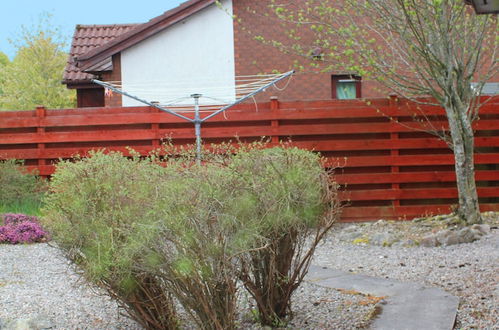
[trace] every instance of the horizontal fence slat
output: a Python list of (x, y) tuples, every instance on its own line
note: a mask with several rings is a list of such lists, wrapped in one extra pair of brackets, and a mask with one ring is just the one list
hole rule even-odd
[[(372, 174), (368, 173), (354, 174), (339, 174), (335, 175), (336, 181), (340, 184), (371, 184), (394, 183), (421, 183), (425, 182), (429, 183), (438, 182), (455, 182), (456, 178), (455, 172), (430, 171), (428, 172), (409, 172), (405, 173), (401, 172), (393, 173), (376, 173)], [(492, 170), (488, 171), (476, 171), (475, 175), (476, 181), (499, 181), (499, 170)]]
[[(154, 134), (149, 130), (121, 130), (117, 131), (103, 131), (81, 132), (43, 133), (27, 133), (22, 135), (16, 134), (10, 134), (3, 136), (0, 133), (0, 144), (22, 144), (45, 143), (89, 142), (104, 141), (125, 141), (150, 140), (154, 138)], [(195, 135), (192, 132), (192, 137)]]
[[(342, 200), (356, 201), (391, 200), (410, 200), (427, 199), (441, 198), (454, 198), (458, 197), (457, 188), (425, 188), (423, 189), (375, 189), (355, 191), (350, 191), (342, 192), (341, 195)], [(477, 189), (480, 197), (490, 197), (499, 196), (499, 187), (485, 187)]]
[[(419, 155), (397, 156), (373, 156), (351, 157), (331, 157), (326, 161), (326, 165), (332, 167), (361, 167), (384, 166), (412, 166), (435, 165), (454, 165), (454, 156), (450, 154), (448, 155)], [(475, 164), (499, 164), (499, 153), (495, 153), (493, 154), (475, 154)]]
[[(441, 149), (449, 147), (444, 141), (435, 137), (427, 138), (411, 138), (394, 140), (388, 139), (350, 140), (335, 140), (334, 137), (326, 141), (295, 141), (291, 140), (293, 145), (301, 148), (318, 151), (366, 150), (393, 150), (416, 149)], [(475, 147), (494, 147), (499, 146), (499, 137), (479, 137), (475, 139)]]
[[(71, 158), (75, 156), (87, 156), (91, 150), (107, 150), (111, 149), (114, 151), (120, 152), (127, 156), (130, 154), (130, 148), (126, 147), (112, 146), (114, 147), (106, 147), (86, 147), (66, 148), (44, 149), (20, 149), (0, 151), (0, 158), (13, 159), (15, 158), (28, 160), (29, 159), (48, 159)], [(134, 147), (133, 149), (142, 155), (146, 155), (155, 149), (153, 146), (146, 146), (144, 147)]]

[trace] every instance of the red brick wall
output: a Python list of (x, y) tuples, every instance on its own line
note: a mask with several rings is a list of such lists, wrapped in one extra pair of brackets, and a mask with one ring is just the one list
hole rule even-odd
[[(121, 58), (120, 53), (113, 55), (112, 60), (113, 66), (113, 70), (110, 72), (106, 72), (102, 74), (103, 81), (121, 81)], [(105, 96), (105, 107), (122, 107), (122, 96), (117, 93), (112, 93), (111, 96)]]
[[(237, 18), (234, 24), (235, 56), (235, 65), (236, 75), (245, 75), (261, 73), (268, 73), (273, 70), (286, 71), (293, 69), (295, 59), (304, 62), (302, 57), (284, 53), (275, 47), (253, 39), (259, 35), (270, 41), (274, 40), (281, 41), (285, 40), (285, 28), (280, 21), (274, 18), (272, 14), (266, 17), (264, 13), (270, 13), (268, 6), (271, 2), (270, 0), (233, 0), (234, 14)], [(310, 68), (309, 73), (297, 72), (293, 77), (285, 91), (279, 91), (273, 88), (259, 96), (258, 100), (266, 100), (273, 95), (278, 96), (280, 100), (331, 99), (331, 73), (312, 73)], [(388, 94), (386, 90), (382, 91), (380, 85), (374, 82), (363, 79), (362, 84), (362, 97), (382, 97)], [(313, 36), (303, 33), (303, 40), (312, 44)], [(281, 82), (278, 86), (283, 87), (286, 82)]]
[[(263, 36), (266, 41), (281, 41), (288, 44), (292, 43), (286, 36), (286, 30), (282, 21), (276, 18), (269, 8), (270, 0), (233, 0), (234, 13), (239, 20), (235, 21), (234, 31), (235, 45), (235, 63), (236, 75), (256, 74), (262, 72), (268, 73), (275, 69), (285, 71), (292, 69), (294, 60), (299, 58), (301, 63), (305, 62), (303, 58), (285, 54), (273, 46), (267, 45), (254, 39), (255, 36)], [(331, 99), (331, 73), (323, 73), (311, 74), (297, 73), (285, 91), (281, 92), (274, 90), (268, 91), (257, 99), (263, 101), (273, 94), (284, 100)], [(384, 97), (391, 92), (375, 81), (367, 81), (364, 76), (362, 83), (362, 97), (368, 98), (377, 97)], [(310, 32), (307, 36), (308, 27), (299, 27), (293, 26), (302, 38), (298, 43), (312, 45), (315, 37)], [(296, 0), (294, 1), (275, 1), (289, 7), (304, 5), (306, 0)], [(330, 0), (331, 5), (341, 7), (342, 1)], [(499, 82), (499, 73), (498, 72), (488, 82)], [(493, 55), (488, 55), (484, 48), (484, 61), (493, 59)], [(377, 37), (373, 34), (365, 37)], [(337, 26), (342, 26), (340, 21)]]

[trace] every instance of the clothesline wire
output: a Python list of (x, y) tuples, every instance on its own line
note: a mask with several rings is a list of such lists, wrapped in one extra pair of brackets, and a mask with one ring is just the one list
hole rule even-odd
[[(168, 82), (174, 87), (165, 88), (167, 85), (165, 80), (159, 81), (164, 85), (159, 85), (153, 81), (137, 83), (127, 84), (123, 87), (122, 81), (107, 81), (106, 83), (114, 87), (143, 98), (152, 97), (158, 100), (158, 105), (165, 107), (175, 112), (195, 112), (194, 107), (194, 103), (191, 92), (186, 95), (186, 86), (195, 91), (199, 91), (201, 95), (198, 99), (199, 112), (214, 112), (231, 103), (238, 99), (242, 98), (263, 87), (283, 74), (268, 74), (266, 75), (257, 75), (237, 76), (235, 80), (238, 84), (231, 84), (224, 86), (206, 86), (202, 87), (198, 85), (203, 79), (196, 79), (194, 84), (191, 78), (190, 83), (183, 88), (177, 79), (176, 83)], [(292, 76), (291, 74), (282, 89), (275, 84), (271, 85), (277, 90), (282, 91), (287, 88), (291, 80)], [(147, 87), (147, 85), (152, 85), (156, 88), (138, 88), (141, 87)], [(258, 112), (256, 100), (252, 95), (253, 101)], [(211, 79), (213, 82), (218, 80)], [(192, 87), (197, 85), (200, 87)]]
[[(176, 105), (194, 105), (191, 97), (184, 97), (176, 98), (177, 95), (157, 94), (153, 94), (154, 98), (158, 102), (163, 106), (168, 106), (172, 107)], [(199, 100), (199, 104), (202, 106), (215, 104), (211, 101), (216, 101), (216, 104), (223, 105), (228, 104), (234, 101), (234, 99), (238, 99), (248, 94), (233, 94), (231, 95), (214, 95), (209, 97), (207, 96), (201, 97)], [(143, 97), (146, 95), (139, 95)]]
[[(235, 79), (233, 84), (232, 82), (227, 83), (227, 80), (222, 81), (219, 79), (204, 80), (200, 79), (192, 80), (176, 80), (173, 82), (165, 80), (161, 80), (153, 81), (151, 80), (132, 83), (126, 83), (125, 85), (130, 87), (143, 86), (160, 86), (165, 87), (172, 86), (173, 89), (177, 86), (187, 87), (196, 86), (203, 86), (202, 83), (223, 83), (230, 87), (234, 87), (234, 85), (247, 85), (260, 84), (263, 82), (270, 82), (281, 75), (273, 75), (268, 77), (259, 77), (257, 76), (253, 79)], [(123, 86), (123, 81), (105, 81), (109, 84)]]
[(278, 87), (277, 84), (273, 84), (272, 86), (277, 90), (280, 91), (284, 91), (289, 85), (293, 77), (293, 75), (290, 75), (287, 80), (286, 84), (281, 88)]
[[(211, 101), (215, 101), (221, 105), (225, 105), (245, 96), (264, 86), (269, 82), (275, 79), (266, 78), (252, 81), (239, 85), (202, 87), (198, 89), (202, 94), (198, 101), (200, 105), (205, 106), (208, 104), (213, 105)], [(150, 88), (146, 89), (142, 88), (123, 88), (123, 84), (113, 84), (110, 82), (106, 82), (116, 88), (124, 90), (126, 89), (129, 93), (137, 94), (144, 98), (153, 97), (156, 99), (161, 99), (161, 105), (172, 107), (177, 104), (181, 103), (189, 106), (193, 106), (190, 102), (186, 104), (182, 102), (191, 99), (190, 95), (185, 95), (185, 88), (174, 88), (169, 88), (166, 92), (164, 88)], [(277, 90), (282, 90), (286, 88), (290, 81), (290, 79), (283, 88), (278, 88), (277, 86), (273, 85)], [(278, 76), (280, 75), (272, 75), (272, 77)], [(260, 78), (262, 76), (254, 76)], [(210, 99), (210, 102), (205, 101)], [(179, 109), (175, 111), (181, 111)]]
[(266, 84), (273, 80), (261, 80), (248, 83), (240, 84), (218, 85), (219, 86), (209, 85), (190, 85), (182, 86), (178, 84), (171, 85), (171, 87), (167, 85), (151, 85), (151, 87), (147, 87), (147, 85), (139, 84), (129, 84), (113, 83), (107, 82), (115, 87), (122, 88), (132, 88), (139, 91), (142, 90), (146, 91), (149, 90), (162, 90), (166, 89), (171, 90), (184, 90), (187, 88), (196, 89), (213, 90), (238, 89), (253, 88), (257, 88)]
[[(281, 73), (272, 73), (274, 74), (251, 75), (247, 75), (235, 76), (234, 79), (236, 81), (260, 80), (269, 78), (273, 78), (278, 77), (284, 75)], [(207, 81), (211, 82), (212, 81), (216, 81), (220, 82), (222, 79), (218, 79), (209, 77), (200, 77), (202, 78), (191, 79), (193, 78), (185, 79), (175, 79), (175, 84), (182, 82), (186, 82), (190, 83), (202, 81), (204, 82)], [(156, 80), (149, 79), (143, 82), (153, 83), (170, 82), (172, 81), (170, 80), (158, 79)], [(121, 82), (121, 80), (111, 80), (106, 82), (117, 83)], [(228, 78), (232, 80), (232, 77)]]
[[(194, 93), (184, 90), (168, 90), (168, 91), (157, 89), (159, 90), (139, 90), (131, 88), (122, 88), (114, 86), (114, 87), (128, 92), (139, 93), (142, 95), (173, 95), (178, 98), (183, 97), (189, 97)], [(242, 95), (248, 93), (248, 94), (256, 89), (261, 87), (260, 85), (256, 88), (251, 88), (231, 89), (229, 88), (221, 90), (197, 89), (192, 90), (198, 92), (204, 96), (208, 96), (215, 97), (214, 95), (231, 95), (238, 94)]]
[[(253, 90), (261, 87), (267, 84), (267, 81), (261, 81), (256, 83), (236, 85), (218, 86), (198, 86), (194, 87), (190, 86), (192, 90), (198, 90), (213, 91), (211, 92), (230, 90), (244, 91)], [(179, 88), (178, 86), (170, 88), (164, 88), (167, 86), (158, 86), (154, 88), (140, 88), (130, 85), (114, 84), (110, 84), (117, 88), (124, 89), (131, 89), (136, 92), (155, 93), (158, 91), (163, 91), (167, 90), (171, 93), (179, 91), (185, 91), (187, 88)]]

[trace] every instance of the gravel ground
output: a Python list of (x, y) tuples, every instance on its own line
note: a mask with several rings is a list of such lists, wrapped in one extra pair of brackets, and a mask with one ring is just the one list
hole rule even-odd
[[(142, 329), (132, 320), (123, 315), (118, 305), (107, 296), (104, 291), (84, 283), (71, 265), (58, 249), (45, 243), (27, 245), (12, 245), (0, 244), (0, 329), (11, 320), (28, 319), (33, 320), (38, 327), (57, 329)], [(300, 329), (357, 329), (366, 325), (376, 306), (368, 297), (362, 295), (346, 293), (308, 283), (304, 283), (298, 290), (293, 298), (294, 318), (289, 327)], [(248, 297), (241, 297), (247, 307), (240, 315), (240, 327), (244, 329), (259, 329), (251, 315), (251, 305)]]
[[(458, 313), (456, 329), (499, 329), (498, 313), (499, 285), (499, 230), (495, 229), (478, 241), (473, 243), (431, 248), (419, 247), (384, 247), (362, 244), (353, 244), (342, 239), (341, 232), (349, 225), (339, 224), (319, 247), (313, 264), (350, 272), (419, 283), (429, 286), (437, 286), (459, 297), (461, 301)], [(101, 291), (84, 283), (58, 249), (44, 243), (31, 245), (0, 245), (0, 323), (15, 319), (28, 318), (39, 321), (44, 327), (58, 329), (141, 329), (135, 322), (122, 315), (117, 305)], [(295, 329), (356, 329), (364, 327), (375, 312), (375, 305), (370, 297), (321, 287), (305, 282), (293, 298), (294, 318), (288, 326)], [(259, 329), (252, 322), (250, 309), (246, 308), (240, 315), (240, 327), (246, 329)], [(387, 228), (373, 225), (356, 225), (364, 231), (383, 230)], [(242, 297), (243, 301), (249, 302), (248, 298)]]
[[(497, 223), (493, 223), (491, 232), (477, 241), (471, 243), (437, 247), (386, 247), (363, 244), (354, 244), (342, 240), (341, 230), (353, 225), (341, 224), (335, 230), (318, 248), (315, 255), (314, 264), (344, 271), (409, 282), (419, 283), (429, 287), (438, 287), (460, 298), (460, 302), (455, 329), (499, 329), (499, 231)], [(415, 231), (420, 233), (421, 226), (414, 230), (408, 229), (411, 224), (405, 224), (400, 228), (396, 225), (385, 224), (382, 228), (391, 227), (393, 231), (399, 230), (410, 230), (409, 237)], [(362, 226), (364, 231), (376, 230), (376, 224)]]
[[(296, 329), (362, 329), (368, 326), (376, 312), (376, 303), (381, 300), (360, 294), (353, 294), (318, 286), (310, 283), (304, 282), (293, 296), (292, 301), (292, 308), (294, 312), (292, 320), (288, 323), (287, 328)], [(240, 329), (248, 329), (257, 330), (262, 328), (259, 324), (255, 323), (251, 316), (250, 309), (246, 309), (240, 318)]]
[(44, 243), (28, 245), (12, 245), (0, 244), (0, 329), (2, 320), (5, 322), (23, 318), (36, 320), (36, 323), (45, 328), (72, 329), (141, 329), (135, 322), (120, 314), (117, 304), (108, 297), (102, 291), (85, 284), (59, 250)]

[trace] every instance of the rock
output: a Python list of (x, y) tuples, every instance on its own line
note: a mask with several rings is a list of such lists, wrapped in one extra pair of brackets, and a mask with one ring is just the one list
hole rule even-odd
[(374, 228), (381, 228), (385, 227), (390, 223), (387, 220), (381, 219), (375, 222), (370, 224), (371, 227)]
[(363, 235), (362, 232), (358, 231), (351, 231), (349, 232), (344, 232), (340, 234), (340, 240), (347, 241), (351, 242), (352, 241), (362, 236)]
[(35, 318), (22, 318), (8, 322), (3, 323), (5, 324), (0, 324), (2, 330), (38, 330), (51, 329), (56, 326), (50, 321), (40, 317)]
[(475, 241), (479, 239), (483, 235), (480, 231), (473, 229), (470, 227), (465, 227), (458, 231), (457, 234), (459, 241), (459, 243), (470, 243)]
[(470, 243), (475, 241), (481, 238), (488, 229), (491, 230), (484, 225), (484, 228), (478, 227), (479, 225), (473, 225), (475, 226), (462, 228), (458, 231), (454, 231), (446, 229), (440, 231), (435, 234), (431, 234), (423, 237), (420, 243), (422, 246), (429, 247), (434, 247), (442, 245), (445, 246), (458, 244), (463, 243)]
[(19, 320), (15, 320), (8, 322), (7, 322), (3, 325), (2, 330), (31, 330), (33, 329), (30, 324), (29, 319), (17, 319)]
[(422, 238), (420, 242), (420, 245), (426, 247), (435, 247), (439, 245), (436, 235), (430, 234), (432, 235), (428, 235)]
[(446, 242), (443, 244), (448, 245), (455, 245), (460, 243), (459, 238), (457, 232), (452, 232), (447, 238)]
[(448, 237), (452, 234), (451, 230), (446, 229), (440, 231), (435, 234), (435, 237), (439, 244), (440, 245), (448, 245), (447, 243)]
[(343, 232), (355, 232), (359, 230), (359, 227), (356, 225), (351, 225), (343, 229)]
[(435, 236), (439, 244), (445, 246), (458, 244), (460, 243), (460, 239), (458, 233), (454, 231), (447, 229), (445, 229), (435, 234)]
[(383, 233), (378, 233), (374, 234), (369, 238), (369, 242), (374, 245), (381, 246), (391, 246), (396, 242), (398, 241), (398, 238), (394, 236), (394, 235), (390, 233), (385, 232)]
[(408, 240), (405, 240), (401, 243), (403, 243), (403, 246), (416, 246), (417, 244), (417, 242), (411, 239), (406, 239)]
[(410, 239), (404, 239), (406, 240), (401, 240), (393, 243), (392, 246), (393, 247), (412, 247), (417, 245), (417, 244), (414, 240)]
[(476, 224), (471, 226), (471, 229), (476, 230), (480, 232), (484, 235), (486, 235), (490, 233), (490, 225), (486, 224)]
[(470, 231), (474, 234), (475, 240), (477, 240), (481, 238), (481, 237), (485, 235), (481, 232), (481, 231), (473, 229), (470, 229)]

